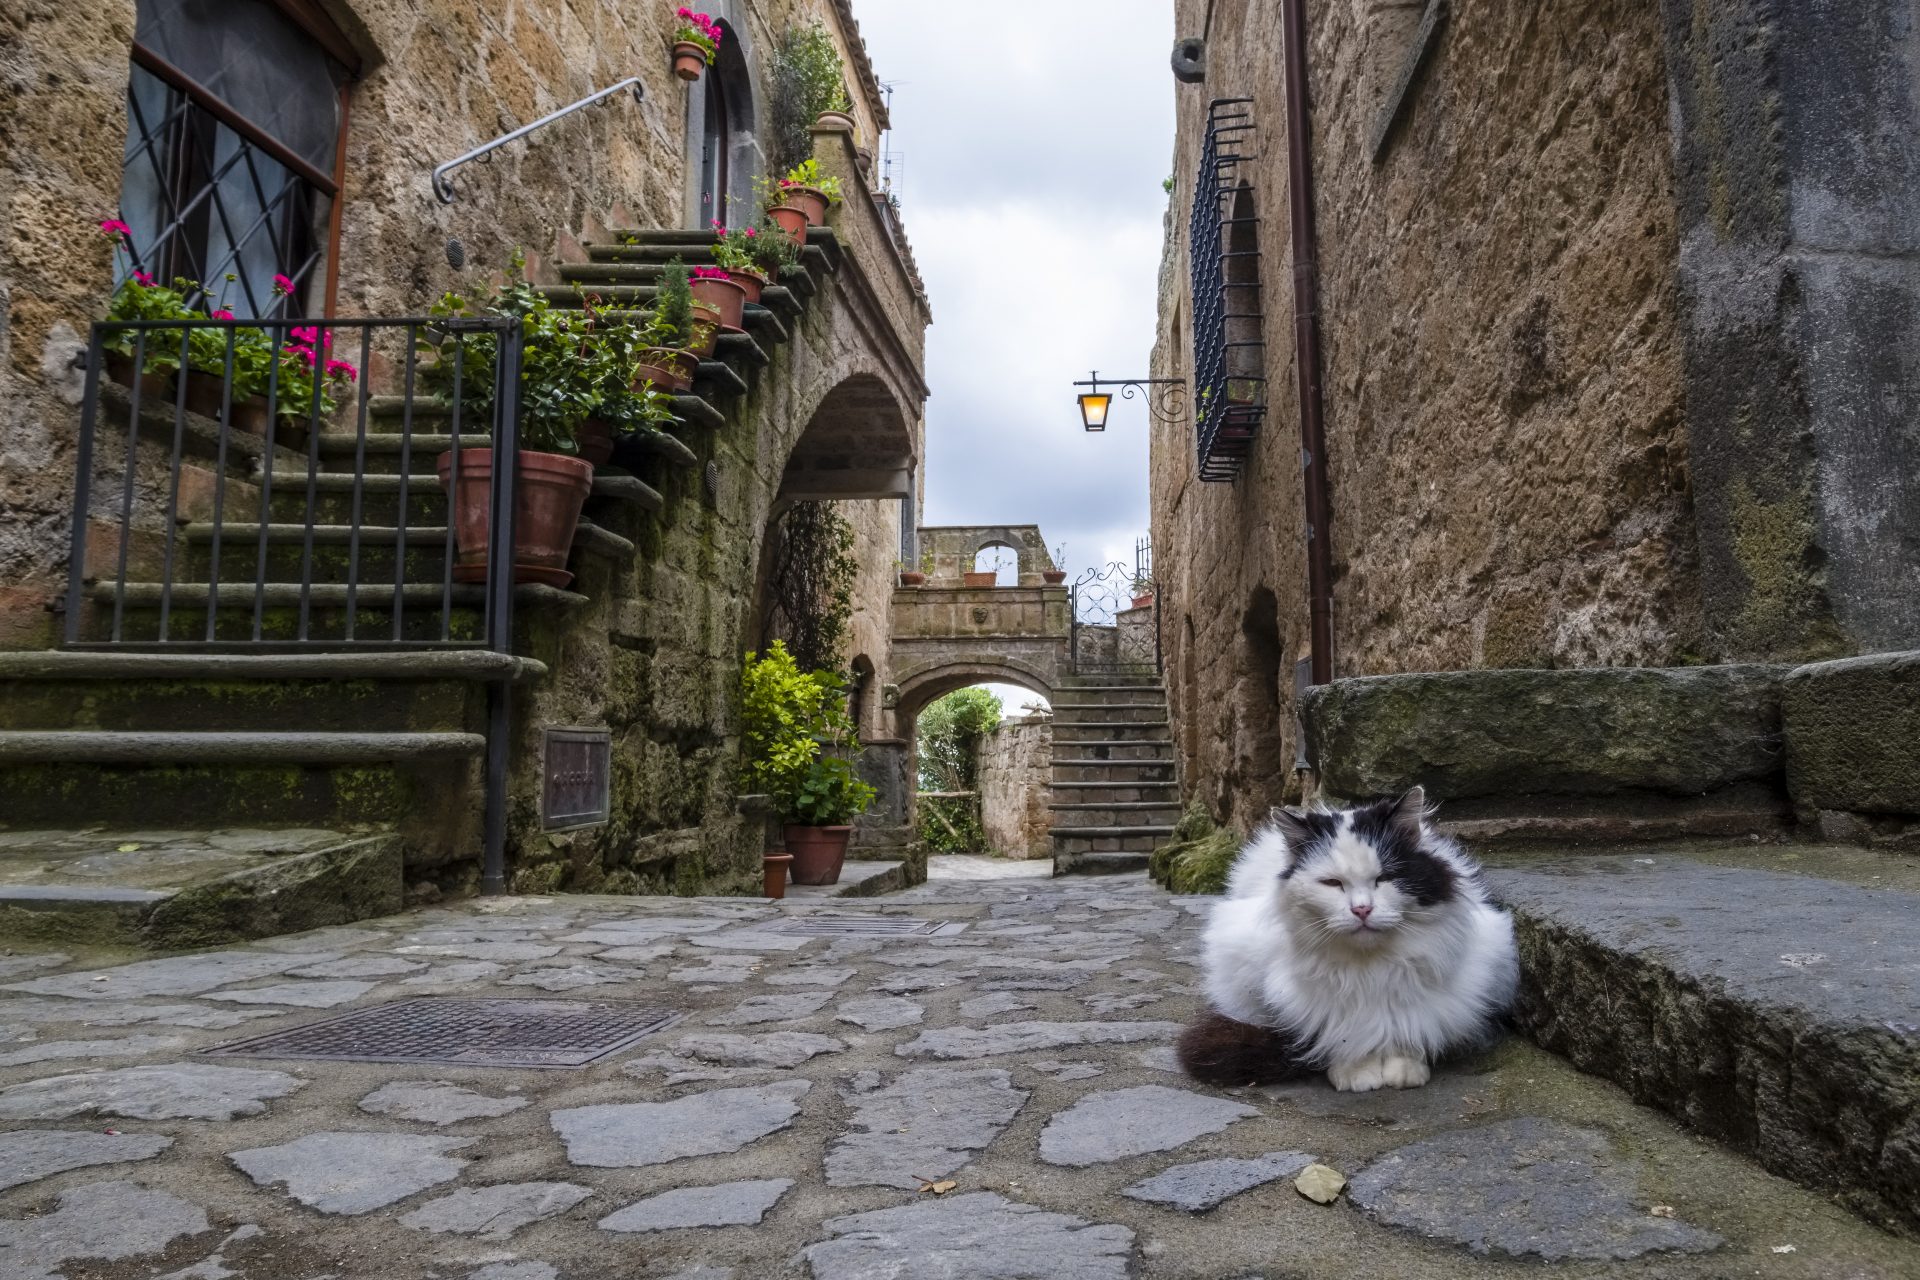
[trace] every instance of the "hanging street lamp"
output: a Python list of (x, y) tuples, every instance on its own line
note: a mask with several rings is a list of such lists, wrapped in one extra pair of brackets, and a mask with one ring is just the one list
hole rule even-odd
[(1187, 393), (1186, 380), (1173, 378), (1144, 378), (1102, 381), (1094, 370), (1089, 380), (1077, 381), (1072, 385), (1089, 388), (1077, 396), (1084, 428), (1089, 432), (1104, 432), (1113, 396), (1110, 391), (1102, 391), (1102, 387), (1119, 387), (1122, 399), (1131, 399), (1139, 393), (1154, 420), (1170, 424), (1180, 421), (1184, 415)]

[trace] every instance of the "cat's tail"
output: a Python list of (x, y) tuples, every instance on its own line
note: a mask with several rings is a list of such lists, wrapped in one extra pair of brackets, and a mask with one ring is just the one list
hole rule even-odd
[(1313, 1073), (1313, 1068), (1301, 1059), (1294, 1042), (1283, 1032), (1234, 1020), (1210, 1009), (1181, 1033), (1177, 1043), (1177, 1056), (1186, 1073), (1201, 1082), (1223, 1087), (1268, 1084), (1303, 1078)]

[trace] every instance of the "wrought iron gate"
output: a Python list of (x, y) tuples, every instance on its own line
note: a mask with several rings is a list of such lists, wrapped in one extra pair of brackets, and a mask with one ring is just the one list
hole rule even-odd
[(1133, 567), (1117, 561), (1085, 571), (1072, 585), (1070, 649), (1074, 674), (1158, 674), (1161, 658), (1159, 618), (1149, 560), (1143, 544), (1136, 548), (1136, 563)]

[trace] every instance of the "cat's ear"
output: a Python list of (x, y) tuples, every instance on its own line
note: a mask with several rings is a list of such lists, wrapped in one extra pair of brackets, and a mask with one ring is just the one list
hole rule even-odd
[(1275, 807), (1270, 810), (1270, 821), (1275, 829), (1279, 831), (1286, 841), (1290, 857), (1297, 858), (1315, 838), (1315, 831), (1304, 813), (1283, 807)]
[(1424, 832), (1424, 825), (1429, 813), (1428, 801), (1423, 787), (1415, 785), (1395, 802), (1390, 817), (1390, 824), (1417, 839)]

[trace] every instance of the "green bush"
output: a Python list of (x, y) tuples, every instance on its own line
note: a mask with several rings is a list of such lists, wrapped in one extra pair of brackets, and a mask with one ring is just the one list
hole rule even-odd
[(1239, 837), (1231, 829), (1218, 828), (1203, 805), (1196, 801), (1175, 825), (1173, 842), (1158, 849), (1151, 856), (1149, 870), (1153, 878), (1173, 892), (1187, 894), (1218, 894), (1224, 892), (1228, 876), (1241, 844)]
[(809, 825), (840, 825), (868, 809), (876, 792), (856, 777), (844, 756), (859, 748), (854, 725), (848, 713), (845, 683), (837, 672), (826, 670), (803, 671), (782, 642), (775, 641), (764, 655), (746, 654), (742, 683), (743, 759), (740, 784), (745, 791), (769, 794), (783, 819)]
[(920, 788), (930, 791), (958, 791), (975, 789), (978, 779), (977, 755), (980, 739), (999, 726), (1003, 708), (999, 698), (985, 689), (972, 686), (952, 692), (932, 702), (919, 715), (916, 728)]

